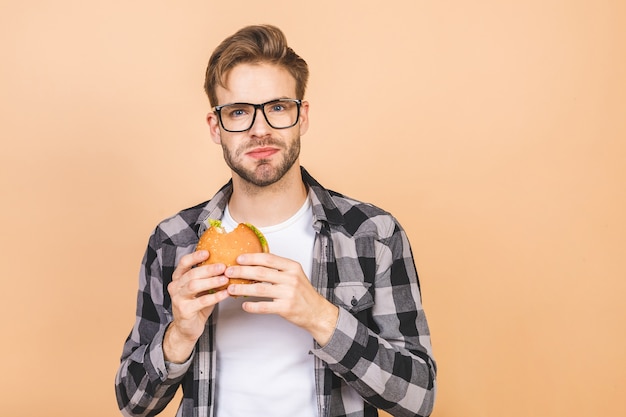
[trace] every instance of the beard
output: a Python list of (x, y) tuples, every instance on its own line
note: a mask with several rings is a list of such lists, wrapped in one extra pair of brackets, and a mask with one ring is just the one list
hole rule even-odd
[(260, 142), (255, 142), (253, 146), (266, 146), (270, 145), (284, 150), (284, 156), (282, 160), (278, 162), (276, 166), (272, 165), (270, 159), (259, 159), (253, 168), (245, 168), (240, 162), (239, 157), (247, 151), (251, 146), (244, 146), (234, 151), (234, 153), (223, 144), (222, 145), (223, 153), (226, 164), (242, 179), (248, 183), (258, 187), (265, 187), (273, 184), (277, 182), (293, 167), (299, 156), (301, 144), (299, 135), (297, 136), (288, 147), (276, 140), (270, 139)]

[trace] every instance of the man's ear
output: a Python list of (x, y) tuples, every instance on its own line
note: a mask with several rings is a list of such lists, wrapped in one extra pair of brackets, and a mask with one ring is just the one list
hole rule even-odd
[(221, 131), (219, 125), (218, 115), (212, 112), (209, 112), (206, 119), (209, 126), (211, 137), (214, 143), (221, 144)]
[(301, 105), (300, 112), (300, 118), (299, 122), (300, 128), (300, 135), (304, 135), (308, 129), (309, 125), (309, 104), (307, 101), (303, 101)]

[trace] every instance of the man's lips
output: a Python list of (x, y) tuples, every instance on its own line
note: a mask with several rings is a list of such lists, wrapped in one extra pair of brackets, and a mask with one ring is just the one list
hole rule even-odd
[(279, 151), (279, 149), (278, 148), (270, 147), (263, 147), (259, 148), (256, 148), (246, 152), (246, 156), (247, 155), (255, 159), (263, 159), (268, 158)]

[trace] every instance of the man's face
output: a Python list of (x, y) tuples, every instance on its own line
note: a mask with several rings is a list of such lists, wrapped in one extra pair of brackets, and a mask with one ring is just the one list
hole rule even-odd
[[(295, 126), (285, 129), (273, 129), (258, 109), (254, 123), (250, 129), (244, 132), (229, 132), (222, 129), (216, 114), (210, 112), (207, 118), (214, 142), (222, 146), (225, 161), (232, 171), (243, 180), (258, 187), (268, 186), (280, 180), (298, 161), (300, 149), (300, 136), (305, 133), (308, 127), (308, 103), (303, 102), (300, 111), (300, 118)], [(226, 80), (226, 88), (218, 86), (216, 90), (218, 104), (243, 103), (258, 104), (281, 98), (295, 98), (296, 84), (295, 79), (282, 67), (264, 63), (262, 64), (239, 64), (230, 71)]]

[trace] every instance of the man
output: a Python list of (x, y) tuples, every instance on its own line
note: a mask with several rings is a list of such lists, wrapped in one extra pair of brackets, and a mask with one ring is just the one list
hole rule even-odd
[[(163, 409), (182, 385), (183, 395), (177, 416), (251, 417), (302, 416), (375, 416), (379, 408), (398, 416), (426, 416), (431, 413), (435, 391), (435, 368), (427, 323), (422, 308), (418, 279), (406, 233), (389, 213), (321, 187), (299, 163), (300, 136), (307, 132), (309, 103), (303, 101), (308, 75), (307, 64), (287, 44), (283, 33), (274, 26), (247, 26), (222, 42), (211, 56), (204, 85), (212, 107), (207, 119), (213, 141), (222, 147), (224, 158), (232, 173), (232, 179), (207, 202), (185, 210), (159, 224), (151, 236), (140, 275), (136, 322), (125, 344), (116, 380), (116, 392), (119, 406), (125, 416), (153, 416)], [(211, 256), (205, 251), (194, 251), (200, 235), (207, 229), (208, 219), (221, 219), (228, 230), (245, 221), (258, 227), (268, 240), (271, 253), (240, 255), (237, 266), (197, 265)], [(206, 294), (227, 282), (227, 278), (248, 278), (259, 282), (251, 285), (232, 284), (225, 290)]]

